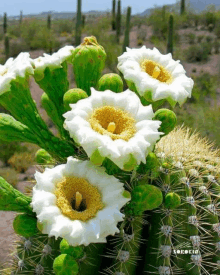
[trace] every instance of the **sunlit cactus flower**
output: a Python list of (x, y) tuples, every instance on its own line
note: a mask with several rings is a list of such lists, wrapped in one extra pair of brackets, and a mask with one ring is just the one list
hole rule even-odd
[(170, 53), (165, 55), (161, 54), (156, 48), (148, 49), (144, 46), (139, 49), (133, 49), (127, 48), (127, 51), (118, 58), (118, 64), (117, 68), (122, 72), (130, 88), (135, 90), (139, 95), (144, 97), (147, 101), (152, 102), (165, 99), (173, 106), (178, 102), (181, 106), (186, 101), (187, 97), (191, 98), (191, 93), (194, 83), (192, 79), (186, 76), (186, 72), (183, 67), (179, 62), (172, 59), (172, 55)]
[(90, 161), (82, 161), (69, 157), (66, 164), (59, 165), (51, 169), (46, 168), (43, 173), (36, 172), (35, 177), (37, 182), (33, 190), (33, 196), (31, 206), (33, 207), (33, 211), (37, 213), (37, 218), (42, 228), (42, 233), (47, 234), (56, 238), (61, 237), (66, 239), (70, 245), (77, 246), (82, 244), (87, 246), (91, 243), (99, 243), (106, 242), (106, 236), (118, 233), (117, 223), (123, 220), (124, 215), (120, 211), (121, 207), (125, 205), (130, 199), (123, 196), (124, 191), (123, 184), (116, 178), (105, 173), (104, 168), (94, 166)]
[(0, 95), (7, 91), (9, 91), (11, 86), (10, 83), (11, 81), (17, 79), (15, 78), (20, 77), (25, 78), (26, 74), (27, 75), (33, 74), (34, 71), (32, 65), (33, 63), (29, 53), (25, 52), (21, 52), (15, 59), (13, 58), (9, 58), (5, 64), (3, 65), (0, 64)]
[(43, 55), (45, 56), (41, 57), (41, 56), (33, 60), (34, 67), (35, 77), (40, 78), (42, 78), (44, 73), (44, 71), (47, 67), (51, 69), (52, 70), (56, 68), (61, 68), (62, 66), (61, 64), (65, 61), (71, 61), (72, 55), (75, 48), (72, 46), (66, 46), (62, 48), (57, 52), (56, 52), (51, 55), (49, 55), (45, 53)]
[(156, 142), (163, 133), (158, 131), (161, 121), (153, 120), (154, 114), (151, 105), (145, 107), (141, 104), (140, 100), (136, 94), (129, 90), (117, 94), (109, 90), (103, 92), (99, 92), (91, 88), (92, 93), (90, 97), (79, 101), (75, 104), (70, 104), (72, 110), (64, 114), (65, 119), (64, 127), (69, 131), (70, 135), (76, 142), (82, 146), (92, 161), (101, 165), (104, 158), (108, 158), (116, 164), (119, 168), (126, 170), (132, 170), (135, 165), (139, 165), (141, 162), (146, 163), (146, 157), (153, 148)]

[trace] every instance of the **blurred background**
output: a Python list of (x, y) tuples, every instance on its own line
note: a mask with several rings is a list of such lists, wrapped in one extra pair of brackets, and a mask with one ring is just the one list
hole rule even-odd
[[(82, 1), (32, 1), (23, 2), (14, 0), (3, 1), (0, 4), (1, 15), (0, 16), (0, 64), (4, 64), (9, 57), (15, 57), (21, 52), (30, 52), (31, 58), (36, 58), (44, 53), (51, 54), (67, 44), (77, 46), (84, 37), (94, 35), (100, 44), (104, 47), (107, 54), (106, 66), (102, 74), (111, 72), (118, 73), (117, 66), (117, 57), (121, 55), (126, 44), (133, 48), (139, 48), (144, 45), (149, 48), (157, 47), (161, 53), (165, 54), (171, 51), (175, 60), (180, 60), (185, 69), (188, 76), (194, 79), (195, 83), (191, 98), (181, 107), (177, 106), (173, 109), (177, 116), (179, 125), (185, 125), (200, 132), (201, 136), (205, 136), (215, 143), (215, 147), (220, 147), (220, 33), (220, 5), (219, 0), (196, 0), (184, 1), (156, 0), (148, 1), (134, 0)], [(39, 149), (37, 146), (18, 142), (7, 143), (2, 141), (0, 136), (0, 175), (16, 188), (24, 192), (26, 186), (32, 181), (35, 171), (34, 153)], [(0, 211), (1, 223), (0, 230), (1, 234), (0, 239), (1, 248), (0, 253), (0, 263), (5, 261), (9, 245), (14, 238), (11, 226), (12, 217), (11, 213)], [(31, 78), (30, 83), (30, 89), (42, 116), (48, 124), (51, 130), (55, 132), (52, 122), (41, 105), (40, 99), (43, 92)], [(69, 68), (70, 88), (75, 87), (72, 69)], [(80, 25), (77, 19), (77, 7), (81, 7), (80, 20)], [(127, 14), (129, 5), (132, 9), (128, 26)], [(173, 25), (170, 24), (170, 14), (173, 19)], [(0, 112), (8, 112), (0, 106)], [(126, 30), (129, 30), (129, 35), (125, 36)]]

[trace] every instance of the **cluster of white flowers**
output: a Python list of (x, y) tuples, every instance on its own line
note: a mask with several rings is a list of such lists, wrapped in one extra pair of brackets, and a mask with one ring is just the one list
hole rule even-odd
[[(151, 51), (144, 46), (140, 49), (131, 49), (127, 48), (127, 52), (118, 58), (119, 62), (118, 68), (123, 74), (128, 83), (134, 85), (138, 95), (129, 89), (118, 94), (108, 90), (100, 92), (91, 87), (91, 96), (80, 100), (75, 104), (70, 104), (71, 110), (64, 115), (65, 119), (64, 128), (69, 131), (71, 137), (84, 149), (91, 161), (82, 161), (69, 157), (66, 164), (59, 165), (42, 173), (36, 172), (35, 176), (37, 183), (33, 190), (32, 206), (42, 227), (42, 232), (52, 236), (65, 238), (70, 244), (75, 246), (83, 244), (87, 245), (93, 242), (106, 242), (106, 236), (113, 235), (118, 232), (117, 223), (123, 220), (124, 215), (119, 211), (130, 199), (125, 196), (123, 184), (113, 176), (107, 175), (104, 169), (95, 165), (94, 158), (100, 166), (105, 158), (111, 159), (121, 170), (131, 170), (142, 162), (146, 164), (146, 156), (151, 152), (163, 133), (158, 131), (161, 122), (153, 119), (154, 113), (151, 105), (143, 106), (138, 96), (144, 96), (150, 102), (167, 99), (172, 105), (176, 103), (183, 104), (187, 97), (191, 96), (193, 81), (185, 75), (185, 71), (178, 61), (174, 61), (171, 54), (163, 55), (155, 48)], [(46, 54), (42, 57), (31, 59), (29, 53), (21, 53), (16, 59), (10, 58), (4, 65), (0, 65), (0, 94), (10, 90), (10, 82), (18, 76), (23, 77), (30, 73), (39, 79), (44, 78), (44, 72), (46, 68), (50, 69), (61, 68), (64, 61), (72, 61), (74, 47), (66, 46), (55, 53), (51, 55)], [(182, 162), (177, 162), (176, 166), (182, 170)], [(161, 275), (165, 271), (160, 271)]]

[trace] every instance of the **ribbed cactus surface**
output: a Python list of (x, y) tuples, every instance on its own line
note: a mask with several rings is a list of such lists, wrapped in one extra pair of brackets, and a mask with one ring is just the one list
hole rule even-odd
[(169, 18), (168, 27), (168, 34), (167, 49), (167, 53), (169, 53), (173, 54), (173, 15), (171, 14)]

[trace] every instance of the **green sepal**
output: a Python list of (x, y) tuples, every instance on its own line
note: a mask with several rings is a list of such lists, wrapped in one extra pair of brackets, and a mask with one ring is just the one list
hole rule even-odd
[(100, 153), (98, 149), (96, 149), (93, 153), (90, 158), (90, 161), (94, 164), (99, 166), (102, 165), (103, 161), (104, 161), (105, 157), (103, 157)]
[(47, 94), (49, 98), (53, 103), (56, 109), (58, 116), (61, 121), (65, 121), (62, 115), (65, 111), (63, 103), (63, 99), (64, 93), (68, 90), (69, 86), (68, 76), (67, 69), (67, 61), (66, 61), (61, 64), (63, 66), (60, 68), (52, 68), (46, 67), (44, 71), (43, 77), (40, 81), (38, 78), (36, 73), (36, 71), (34, 76), (37, 83), (40, 87)]
[(67, 254), (62, 254), (60, 255), (54, 259), (53, 265), (53, 269), (56, 275), (74, 275), (78, 274), (79, 270), (79, 268), (78, 264), (75, 259), (71, 256)]
[(100, 91), (110, 90), (116, 93), (119, 93), (123, 91), (123, 82), (121, 78), (118, 74), (112, 73), (108, 73), (110, 74), (106, 74), (101, 77), (98, 82), (98, 87), (96, 88)]
[(3, 211), (11, 211), (27, 213), (29, 214), (33, 214), (32, 209), (30, 205), (31, 201), (31, 198), (26, 196), (22, 193), (16, 189), (11, 186), (8, 182), (1, 177), (0, 178), (0, 210)]
[(61, 135), (61, 136), (65, 137), (66, 135), (68, 138), (68, 134), (67, 132), (63, 127), (64, 120), (62, 116), (62, 119), (60, 115), (57, 111), (57, 109), (54, 103), (50, 100), (49, 96), (45, 93), (43, 93), (41, 97), (41, 102), (42, 106), (46, 111), (48, 115), (51, 119), (55, 125), (58, 129)]
[(65, 109), (65, 111), (70, 111), (71, 109), (69, 105), (70, 104), (74, 104), (78, 102), (80, 100), (88, 97), (88, 96), (85, 91), (82, 90), (82, 89), (76, 88), (74, 88), (69, 90), (64, 94), (63, 101)]
[(37, 219), (34, 217), (27, 214), (20, 214), (16, 216), (13, 222), (13, 226), (14, 230), (17, 234), (22, 236), (26, 238), (28, 238), (35, 235), (39, 233), (39, 231), (37, 227)]
[(173, 130), (176, 125), (177, 120), (176, 116), (174, 112), (168, 109), (160, 109), (156, 111), (154, 116), (153, 119), (154, 120), (158, 120), (162, 122), (162, 123), (159, 128), (159, 131), (163, 132), (166, 135)]
[(113, 162), (110, 159), (106, 158), (105, 158), (102, 164), (102, 166), (104, 166), (106, 170), (106, 173), (110, 175), (112, 175), (120, 173), (121, 169)]
[(160, 166), (159, 161), (157, 157), (154, 152), (149, 152), (146, 158), (146, 164), (142, 163), (138, 166), (137, 171), (137, 172), (141, 174), (145, 174), (149, 171), (151, 170), (155, 170)]
[(62, 241), (60, 243), (60, 250), (62, 254), (67, 254), (71, 256), (75, 259), (79, 259), (83, 257), (84, 253), (84, 249), (83, 246), (76, 246), (76, 247), (69, 245), (69, 244), (66, 239), (62, 239)]
[(128, 162), (125, 163), (123, 167), (123, 170), (128, 171), (132, 171), (137, 166), (137, 162), (135, 157), (131, 154), (130, 154)]
[(171, 209), (172, 209), (172, 210), (176, 208), (181, 204), (181, 200), (180, 196), (176, 193), (173, 192), (171, 193), (166, 194), (165, 198), (165, 202), (164, 203), (166, 208)]
[(31, 131), (27, 126), (16, 120), (11, 116), (7, 114), (3, 113), (0, 113), (0, 133), (1, 139), (8, 142), (16, 141), (29, 142), (38, 144), (36, 137), (33, 135)]
[(52, 157), (47, 151), (43, 149), (39, 149), (36, 153), (35, 156), (35, 160), (37, 163), (42, 165), (43, 164), (49, 164), (54, 163), (54, 161)]
[(104, 48), (100, 45), (98, 43), (95, 37), (91, 36), (92, 37), (85, 37), (83, 43), (76, 48), (73, 54), (73, 70), (77, 87), (84, 90), (90, 97), (91, 93), (90, 88), (92, 87), (96, 88), (99, 79), (102, 71), (105, 65), (106, 55)]

